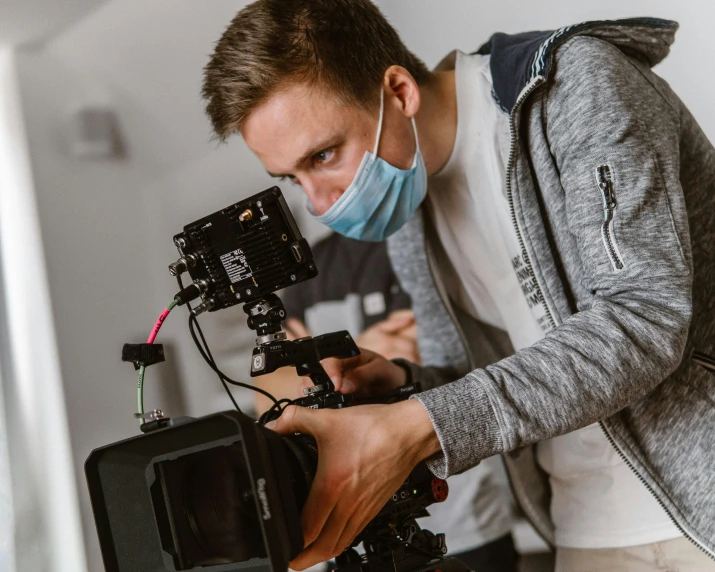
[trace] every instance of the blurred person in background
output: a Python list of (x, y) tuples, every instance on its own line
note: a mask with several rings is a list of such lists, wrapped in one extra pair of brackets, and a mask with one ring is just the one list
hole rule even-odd
[[(359, 348), (379, 353), (389, 359), (404, 359), (414, 363), (421, 363), (417, 342), (417, 328), (409, 297), (402, 289), (391, 267), (385, 244), (358, 241), (333, 233), (311, 247), (319, 273), (317, 277), (288, 288), (280, 294), (288, 316), (284, 328), (290, 339), (319, 335), (345, 329), (352, 333)], [(501, 460), (494, 456), (471, 470), (448, 479), (449, 495), (446, 501), (429, 506), (430, 517), (419, 519), (420, 526), (436, 533), (445, 532), (449, 555), (459, 558), (471, 568), (480, 572), (517, 572), (517, 556), (511, 534), (511, 499)], [(255, 383), (278, 399), (299, 397), (305, 382), (289, 367), (254, 379)], [(271, 400), (255, 392), (255, 407), (259, 416), (272, 405)]]

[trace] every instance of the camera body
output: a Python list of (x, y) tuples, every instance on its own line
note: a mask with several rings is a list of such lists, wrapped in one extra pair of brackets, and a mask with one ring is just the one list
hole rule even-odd
[[(319, 452), (315, 441), (308, 435), (280, 436), (260, 423), (280, 415), (280, 407), (271, 410), (257, 422), (237, 410), (197, 418), (168, 419), (162, 415), (141, 426), (144, 434), (94, 450), (86, 461), (85, 470), (106, 572), (210, 571), (223, 572), (252, 570), (283, 572), (304, 546), (299, 517), (315, 475)], [(185, 226), (173, 239), (181, 257), (168, 268), (175, 277), (188, 271), (193, 283), (176, 294), (175, 302), (182, 305), (201, 298), (190, 310), (192, 317), (243, 303), (249, 326), (257, 332), (250, 376), (263, 375), (285, 365), (293, 365), (299, 375), (309, 375), (315, 385), (293, 404), (314, 408), (340, 408), (363, 403), (352, 396), (338, 393), (319, 362), (326, 357), (354, 357), (360, 352), (347, 331), (290, 341), (280, 327), (286, 313), (276, 291), (318, 275), (310, 248), (300, 233), (279, 189), (274, 187)], [(447, 483), (431, 474), (425, 464), (419, 464), (348, 550), (337, 558), (338, 570), (349, 572), (466, 570), (460, 562), (442, 557), (447, 551), (443, 535), (421, 530), (414, 519), (427, 515), (426, 507), (447, 497)], [(385, 403), (405, 399), (420, 388), (409, 384), (376, 401)], [(366, 554), (360, 555), (353, 548), (362, 541)], [(210, 360), (213, 370), (222, 375)]]
[[(259, 425), (241, 412), (228, 411), (194, 419), (177, 419), (159, 429), (93, 451), (86, 462), (85, 469), (106, 572), (203, 571), (219, 572), (246, 570), (284, 572), (289, 563), (304, 547), (299, 513), (306, 500), (316, 469), (318, 457), (314, 442), (307, 436), (283, 437)], [(355, 545), (363, 540), (378, 556), (381, 535), (390, 535), (390, 526), (404, 522), (400, 535), (424, 534), (423, 549), (441, 553), (445, 551), (444, 536), (416, 530), (412, 518), (426, 515), (425, 507), (446, 497), (446, 485), (420, 464), (356, 540)]]
[[(229, 411), (195, 419), (177, 419), (162, 428), (93, 451), (86, 462), (85, 469), (106, 572), (141, 572), (193, 570), (239, 570), (237, 566), (227, 568), (226, 564), (241, 562), (240, 570), (285, 571), (289, 556), (302, 549), (302, 532), (293, 523), (299, 522), (299, 510), (293, 493), (281, 496), (283, 481), (276, 476), (290, 474), (280, 437), (239, 412)], [(223, 511), (207, 515), (203, 509), (212, 505)]]

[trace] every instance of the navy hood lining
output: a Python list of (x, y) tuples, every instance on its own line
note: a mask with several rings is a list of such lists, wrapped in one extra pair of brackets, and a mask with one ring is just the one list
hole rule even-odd
[[(563, 43), (574, 36), (586, 34), (597, 29), (633, 27), (649, 27), (655, 29), (677, 30), (678, 24), (673, 21), (654, 18), (629, 18), (631, 19), (592, 21), (565, 27), (554, 31), (537, 31), (510, 35), (502, 33), (496, 33), (474, 53), (482, 55), (490, 55), (490, 70), (492, 75), (494, 99), (499, 107), (506, 113), (512, 112), (523, 88), (537, 77), (547, 78), (552, 66), (554, 52)], [(656, 56), (648, 62), (652, 66), (662, 60), (668, 53), (666, 49), (664, 54)]]

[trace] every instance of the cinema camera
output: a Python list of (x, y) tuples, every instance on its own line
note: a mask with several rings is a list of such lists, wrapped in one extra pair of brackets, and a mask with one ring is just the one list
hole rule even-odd
[[(174, 239), (181, 257), (169, 267), (182, 289), (159, 318), (146, 344), (126, 344), (122, 356), (139, 370), (138, 403), (142, 434), (92, 451), (84, 466), (106, 572), (203, 571), (207, 572), (266, 571), (283, 572), (304, 546), (299, 517), (315, 475), (319, 451), (309, 435), (280, 436), (262, 425), (279, 416), (286, 403), (315, 408), (355, 406), (363, 401), (337, 392), (320, 363), (321, 358), (358, 356), (359, 351), (348, 331), (290, 341), (280, 327), (286, 312), (275, 292), (318, 275), (309, 246), (302, 237), (279, 189), (274, 187), (186, 226)], [(167, 418), (158, 410), (144, 413), (142, 393), (145, 368), (163, 360), (163, 349), (154, 342), (161, 324), (175, 306), (187, 305), (190, 311), (189, 324), (195, 343), (228, 392), (227, 383), (257, 389), (230, 379), (218, 368), (198, 324), (197, 316), (203, 312), (213, 312), (242, 303), (250, 326), (258, 335), (252, 359), (251, 376), (261, 375), (289, 365), (315, 382), (302, 399), (278, 401), (257, 423), (238, 409), (196, 418)], [(336, 560), (339, 572), (467, 571), (462, 562), (446, 557), (445, 535), (422, 530), (414, 519), (427, 515), (426, 506), (446, 499), (448, 486), (421, 463), (356, 539)], [(419, 389), (408, 384), (379, 400), (384, 403), (403, 399)], [(193, 282), (184, 289), (180, 277), (187, 271)], [(364, 555), (355, 549), (362, 542)], [(192, 309), (191, 301), (200, 299)]]

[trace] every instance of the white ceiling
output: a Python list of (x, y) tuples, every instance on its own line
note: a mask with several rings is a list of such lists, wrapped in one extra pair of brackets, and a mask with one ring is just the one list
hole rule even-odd
[(37, 42), (55, 34), (83, 17), (106, 0), (1, 0), (0, 5), (0, 45), (17, 45)]
[[(140, 150), (151, 158), (162, 170), (167, 171), (212, 152), (217, 146), (211, 139), (211, 126), (204, 114), (204, 106), (200, 94), (203, 70), (216, 42), (237, 11), (247, 4), (247, 0), (213, 0), (209, 2), (165, 0), (142, 2), (135, 0), (111, 0), (54, 38), (47, 46), (48, 53), (63, 63), (85, 74), (90, 74), (112, 88), (116, 98), (130, 104), (133, 111), (122, 118), (132, 150)], [(139, 124), (135, 118), (145, 118)]]

